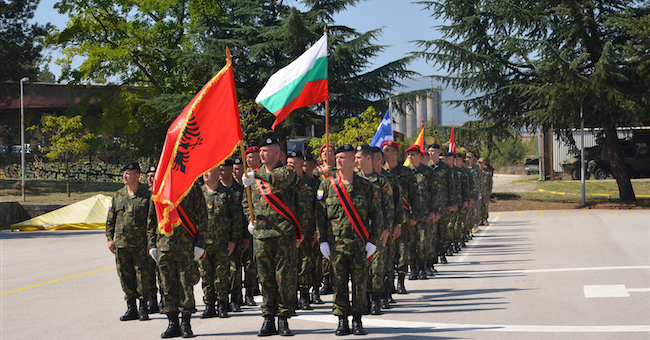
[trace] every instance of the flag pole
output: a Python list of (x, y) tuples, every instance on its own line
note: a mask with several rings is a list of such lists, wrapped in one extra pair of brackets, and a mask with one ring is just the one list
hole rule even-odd
[[(326, 142), (325, 144), (327, 149), (329, 150), (330, 141), (329, 136), (329, 96), (328, 94), (328, 98), (325, 102), (325, 128)], [(329, 151), (327, 151), (326, 154), (326, 162), (327, 166), (330, 166), (330, 160)], [(325, 24), (324, 29), (324, 34), (327, 34), (327, 27)]]
[[(249, 212), (249, 220), (252, 225), (254, 222), (254, 214), (252, 202), (252, 195), (250, 186), (246, 186), (246, 190)], [(243, 140), (239, 142), (241, 157), (242, 155), (243, 168), (246, 170), (243, 170), (247, 172), (248, 166), (246, 162), (245, 156), (245, 152)], [(229, 48), (230, 47), (226, 47), (226, 51), (227, 57), (228, 62), (231, 63), (231, 54)], [(240, 128), (241, 130), (241, 123)]]

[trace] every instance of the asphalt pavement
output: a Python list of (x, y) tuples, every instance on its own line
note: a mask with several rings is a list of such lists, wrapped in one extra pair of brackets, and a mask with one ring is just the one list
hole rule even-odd
[[(490, 225), (482, 228), (461, 252), (449, 258), (449, 264), (435, 266), (439, 272), (434, 278), (406, 282), (407, 295), (394, 295), (397, 304), (379, 316), (363, 316), (363, 322), (368, 333), (365, 337), (347, 336), (362, 339), (623, 339), (650, 339), (650, 210), (568, 210), (564, 211), (534, 211), (491, 213)], [(118, 321), (126, 308), (115, 268), (114, 258), (107, 248), (103, 230), (78, 231), (0, 232), (0, 339), (159, 339), (167, 324), (166, 317), (160, 314), (152, 315), (152, 321)], [(192, 319), (192, 327), (197, 338), (245, 339), (255, 337), (262, 321), (260, 307), (243, 307), (244, 313), (232, 313), (229, 319), (198, 319), (203, 307), (200, 284), (194, 287), (198, 311)], [(314, 311), (298, 311), (298, 316), (289, 319), (296, 338), (341, 339), (334, 336), (337, 320), (331, 313), (331, 295), (323, 296), (326, 305), (314, 306)]]

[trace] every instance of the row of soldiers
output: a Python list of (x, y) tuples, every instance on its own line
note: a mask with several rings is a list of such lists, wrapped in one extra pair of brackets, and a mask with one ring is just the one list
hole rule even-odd
[[(227, 311), (241, 311), (240, 305), (256, 305), (253, 296), (259, 281), (261, 285), (263, 323), (258, 335), (293, 335), (287, 322), (297, 309), (311, 309), (310, 303), (323, 304), (319, 294), (333, 293), (333, 313), (340, 317), (336, 335), (365, 334), (361, 321), (362, 314), (377, 315), (393, 301), (391, 293), (406, 294), (405, 279), (410, 265), (410, 280), (424, 279), (435, 274), (434, 264), (447, 262), (446, 257), (458, 252), (478, 225), (487, 223), (487, 206), (491, 189), (491, 173), (480, 158), (478, 166), (470, 153), (465, 161), (461, 155), (442, 152), (437, 144), (430, 145), (426, 153), (416, 145), (406, 150), (409, 167), (397, 161), (399, 145), (389, 140), (381, 147), (343, 145), (337, 148), (329, 144), (320, 148), (322, 164), (317, 166), (316, 160), (299, 152), (283, 153), (276, 138), (269, 137), (244, 152), (249, 169), (245, 171), (241, 159), (228, 160), (204, 174), (202, 185), (196, 182), (178, 208), (182, 223), (171, 235), (160, 234), (149, 190), (138, 182), (140, 168), (136, 162), (127, 163), (123, 170), (125, 187), (115, 194), (107, 222), (108, 247), (116, 256), (117, 269), (127, 301), (127, 311), (120, 320), (149, 320), (147, 313), (156, 312), (156, 271), (161, 289), (160, 311), (166, 313), (170, 324), (161, 337), (193, 337), (190, 324), (191, 314), (196, 311), (192, 288), (201, 278), (206, 308), (200, 318), (228, 317)], [(250, 207), (244, 187), (250, 187), (252, 197)], [(352, 280), (352, 301), (349, 301), (348, 278)], [(151, 186), (155, 169), (150, 169)], [(351, 330), (347, 317), (353, 316)]]

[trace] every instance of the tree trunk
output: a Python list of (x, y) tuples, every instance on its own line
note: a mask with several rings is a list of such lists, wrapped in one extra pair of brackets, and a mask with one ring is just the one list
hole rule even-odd
[(67, 181), (66, 185), (67, 193), (68, 197), (70, 197), (70, 178), (69, 163), (70, 162), (66, 161), (66, 175)]
[(616, 128), (613, 123), (608, 120), (603, 120), (603, 127), (605, 134), (605, 142), (608, 152), (608, 157), (610, 162), (612, 173), (616, 179), (619, 190), (620, 202), (629, 202), (636, 201), (635, 195), (631, 181), (631, 175), (627, 167), (624, 162), (623, 154), (618, 140)]

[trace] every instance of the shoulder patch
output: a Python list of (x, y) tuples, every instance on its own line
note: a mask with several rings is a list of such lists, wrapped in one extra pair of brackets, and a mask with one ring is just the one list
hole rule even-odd
[(304, 186), (302, 186), (300, 187), (301, 191), (306, 191), (306, 187)]
[(390, 187), (389, 183), (386, 183), (383, 188), (383, 190), (388, 191), (388, 190)]
[(322, 200), (324, 193), (324, 191), (322, 190), (318, 190), (317, 193), (316, 198), (317, 196), (317, 200)]
[(377, 198), (378, 196), (377, 192), (375, 190), (374, 194), (374, 198)]

